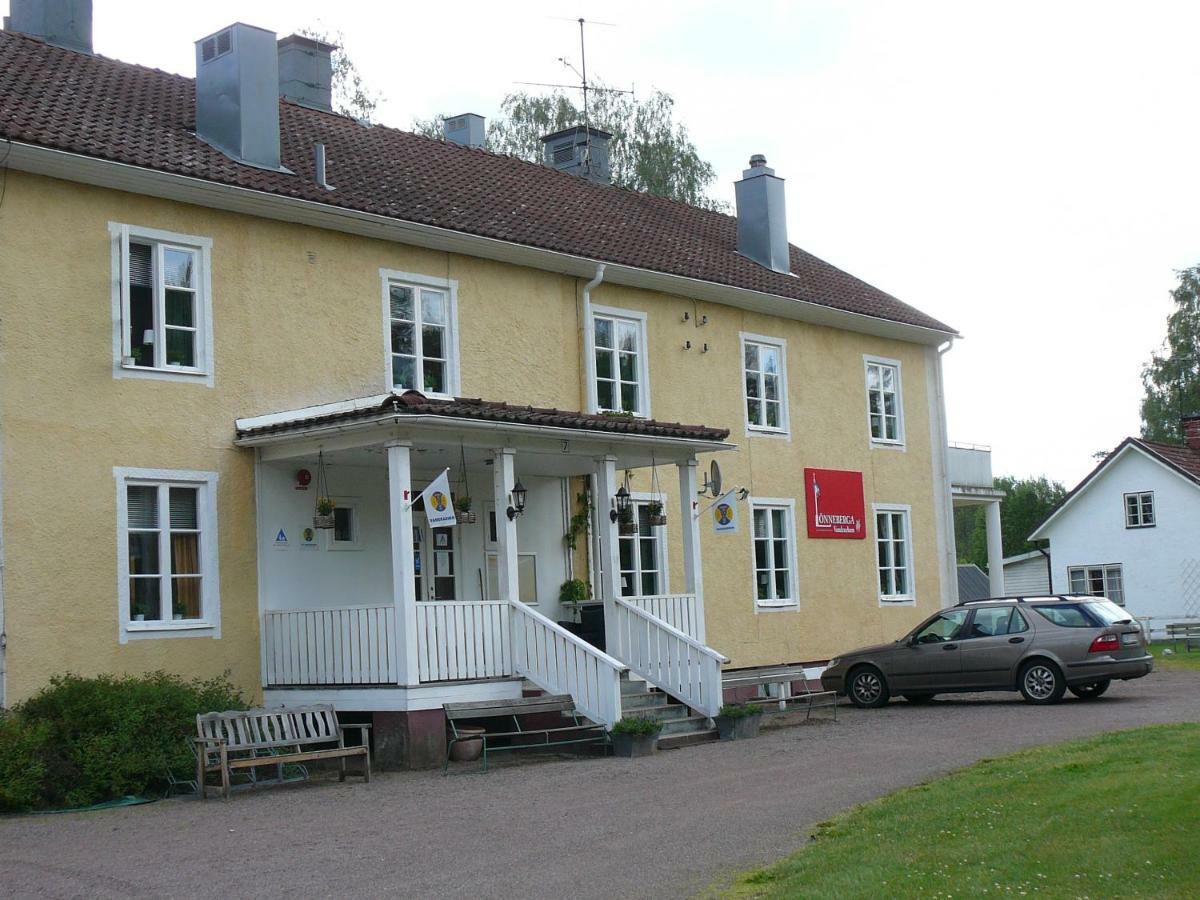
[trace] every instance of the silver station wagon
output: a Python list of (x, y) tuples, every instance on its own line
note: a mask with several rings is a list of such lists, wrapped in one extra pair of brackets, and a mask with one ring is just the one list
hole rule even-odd
[(893, 643), (862, 648), (833, 659), (821, 677), (823, 688), (845, 694), (860, 708), (882, 707), (895, 694), (915, 703), (926, 702), (937, 694), (995, 690), (1018, 691), (1032, 704), (1056, 704), (1068, 689), (1082, 700), (1100, 697), (1114, 680), (1128, 680), (1148, 675), (1154, 666), (1145, 633), (1123, 608), (1102, 597), (1060, 595), (966, 601), (936, 614)]

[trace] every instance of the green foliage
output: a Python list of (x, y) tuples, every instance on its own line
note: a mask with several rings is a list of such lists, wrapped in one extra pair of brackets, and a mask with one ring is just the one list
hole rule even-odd
[(41, 808), (85, 806), (130, 795), (164, 790), (168, 771), (183, 774), (195, 771), (189, 742), (198, 713), (245, 707), (243, 699), (225, 677), (187, 682), (174, 675), (158, 672), (139, 676), (84, 678), (72, 675), (55, 676), (50, 685), (0, 719), (0, 809), (14, 811)]
[[(674, 121), (674, 100), (669, 94), (657, 90), (641, 101), (629, 94), (606, 92), (598, 82), (596, 91), (589, 93), (589, 120), (592, 126), (613, 134), (609, 147), (611, 179), (618, 186), (670, 198), (710, 210), (727, 211), (728, 204), (710, 198), (706, 193), (717, 177), (713, 166), (700, 157), (685, 126)], [(518, 92), (507, 95), (502, 102), (503, 115), (488, 122), (486, 145), (489, 150), (535, 162), (542, 161), (541, 136), (584, 123), (583, 109), (561, 91), (540, 95)], [(443, 115), (429, 120), (415, 120), (413, 130), (441, 140)]]
[(722, 706), (718, 712), (718, 716), (734, 719), (738, 719), (752, 716), (761, 715), (763, 711), (759, 706), (745, 703), (739, 703), (735, 704), (726, 704)]
[(612, 734), (627, 734), (639, 736), (647, 736), (659, 733), (662, 725), (655, 719), (640, 716), (638, 717), (622, 717), (612, 728)]
[(590, 593), (590, 589), (588, 583), (580, 579), (571, 579), (561, 584), (559, 599), (561, 603), (576, 603), (583, 602), (589, 599)]
[(589, 524), (591, 512), (591, 503), (590, 492), (586, 489), (576, 494), (577, 510), (572, 516), (568, 526), (568, 530), (564, 535), (564, 541), (571, 550), (576, 550), (578, 536), (585, 531)]
[[(1061, 483), (1050, 481), (1044, 477), (1020, 479), (1008, 475), (993, 480), (995, 488), (1005, 491), (1006, 495), (1000, 506), (1004, 556), (1008, 557), (1037, 549), (1040, 543), (1027, 541), (1028, 536), (1043, 521), (1065, 496), (1066, 491)], [(955, 531), (958, 559), (960, 563), (972, 563), (987, 571), (986, 525), (986, 507), (974, 506), (955, 509)]]
[(1167, 332), (1161, 352), (1153, 354), (1142, 375), (1145, 392), (1141, 407), (1142, 437), (1150, 440), (1171, 443), (1183, 443), (1180, 417), (1200, 413), (1200, 264), (1179, 272), (1179, 283), (1171, 293), (1176, 307), (1167, 319)]
[(299, 29), (298, 34), (308, 38), (336, 45), (337, 49), (332, 54), (332, 82), (333, 106), (336, 112), (358, 119), (370, 121), (383, 96), (367, 87), (356, 65), (346, 49), (343, 34), (339, 31), (328, 31), (314, 27)]

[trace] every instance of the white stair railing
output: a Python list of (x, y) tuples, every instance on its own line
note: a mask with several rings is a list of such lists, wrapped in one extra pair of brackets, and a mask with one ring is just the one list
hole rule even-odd
[(695, 594), (666, 594), (660, 595), (630, 596), (624, 599), (631, 604), (664, 621), (693, 639), (699, 640), (699, 614)]
[(574, 700), (577, 710), (593, 721), (611, 728), (621, 717), (621, 674), (628, 670), (627, 666), (579, 638), (522, 602), (514, 599), (511, 603), (510, 621), (512, 632), (511, 646), (513, 670), (543, 690), (555, 694), (569, 694)]
[(690, 637), (667, 622), (622, 598), (616, 598), (614, 605), (618, 645), (616, 651), (633, 672), (686, 705), (710, 717), (715, 716), (722, 705), (721, 665), (730, 661), (725, 656)]

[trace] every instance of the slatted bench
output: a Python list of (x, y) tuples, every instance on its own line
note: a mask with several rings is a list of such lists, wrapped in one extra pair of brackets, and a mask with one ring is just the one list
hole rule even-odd
[[(482, 770), (487, 771), (489, 751), (494, 752), (588, 743), (608, 743), (609, 737), (605, 727), (582, 718), (576, 710), (573, 699), (568, 695), (548, 695), (530, 698), (443, 704), (443, 708), (450, 731), (443, 775), (447, 774), (452, 746), (460, 742), (482, 739)], [(461, 734), (457, 723), (487, 718), (511, 719), (511, 730)], [(565, 717), (568, 713), (572, 724), (558, 727), (530, 727), (521, 723), (521, 716), (555, 713)], [(493, 745), (496, 740), (511, 742)]]
[(1200, 623), (1173, 623), (1165, 626), (1167, 639), (1172, 643), (1173, 648), (1177, 649), (1177, 644), (1181, 639), (1184, 643), (1186, 652), (1191, 652), (1193, 643), (1200, 646)]
[[(756, 687), (774, 685), (778, 686), (778, 696), (748, 698), (743, 702), (765, 705), (778, 704), (779, 712), (785, 711), (790, 703), (805, 707), (806, 720), (810, 718), (814, 708), (830, 708), (835, 721), (837, 714), (837, 694), (832, 691), (813, 691), (809, 689), (803, 666), (790, 666), (742, 673), (736, 672), (724, 674), (721, 685), (726, 689), (752, 686)], [(805, 685), (805, 692), (792, 694), (792, 684), (798, 681)]]
[[(339, 759), (340, 781), (346, 780), (346, 758), (361, 757), (363, 780), (370, 782), (370, 762), (367, 735), (368, 724), (339, 724), (332, 703), (300, 707), (224, 711), (197, 715), (197, 736), (194, 740), (197, 760), (197, 782), (200, 799), (206, 799), (206, 776), (211, 773), (220, 773), (222, 798), (229, 799), (232, 771), (271, 765), (278, 766), (312, 760)], [(344, 732), (351, 729), (359, 729), (362, 738), (361, 746), (345, 746)]]

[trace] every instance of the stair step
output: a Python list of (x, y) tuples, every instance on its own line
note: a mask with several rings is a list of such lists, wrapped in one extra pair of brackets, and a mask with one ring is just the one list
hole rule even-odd
[(719, 741), (719, 733), (716, 728), (679, 734), (661, 735), (657, 744), (660, 750), (668, 750), (677, 749), (697, 744)]
[(677, 721), (688, 717), (690, 712), (686, 707), (677, 704), (632, 709), (623, 708), (623, 715), (634, 717), (641, 717), (653, 719), (662, 723)]
[(623, 696), (634, 694), (648, 693), (652, 688), (647, 682), (640, 680), (635, 681), (624, 677), (621, 678), (621, 691)]
[(622, 710), (629, 711), (656, 708), (668, 705), (670, 701), (667, 695), (657, 692), (642, 694), (622, 696)]
[(699, 715), (687, 715), (680, 717), (666, 720), (662, 722), (661, 736), (671, 736), (706, 731), (711, 728), (706, 717)]

